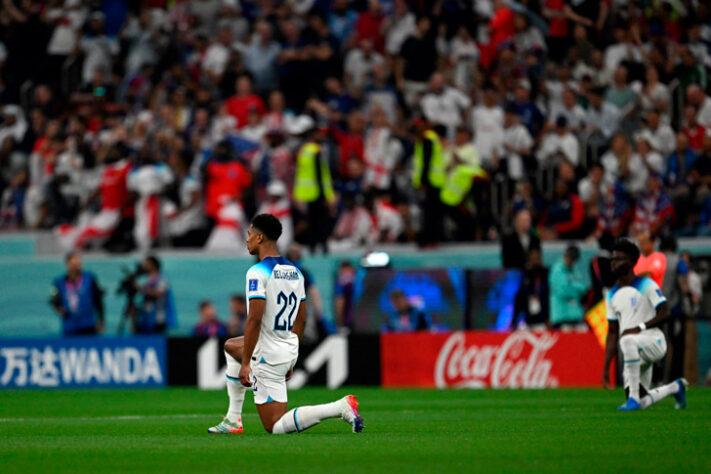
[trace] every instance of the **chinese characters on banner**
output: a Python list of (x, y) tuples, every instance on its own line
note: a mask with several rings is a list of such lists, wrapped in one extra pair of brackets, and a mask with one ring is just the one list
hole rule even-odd
[(0, 388), (47, 387), (82, 387), (161, 386), (166, 384), (166, 346), (164, 338), (152, 337), (143, 338), (78, 338), (56, 339), (0, 339)]

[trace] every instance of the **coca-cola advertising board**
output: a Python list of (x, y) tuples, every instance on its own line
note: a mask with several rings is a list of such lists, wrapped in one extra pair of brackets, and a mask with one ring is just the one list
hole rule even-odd
[(382, 385), (386, 387), (519, 388), (580, 387), (600, 385), (605, 352), (592, 332), (533, 332), (525, 331), (507, 332), (459, 331), (459, 332), (435, 334), (423, 332), (404, 334), (381, 334), (381, 367)]

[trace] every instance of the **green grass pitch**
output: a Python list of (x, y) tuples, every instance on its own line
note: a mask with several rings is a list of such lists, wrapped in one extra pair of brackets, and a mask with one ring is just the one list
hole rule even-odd
[(447, 390), (388, 390), (369, 388), (353, 388), (334, 391), (314, 387), (290, 393), (290, 406), (328, 402), (349, 392), (358, 395), (367, 428), (358, 436), (339, 420), (329, 420), (301, 434), (270, 436), (261, 427), (249, 393), (245, 402), (244, 435), (207, 435), (206, 428), (217, 423), (227, 407), (225, 391), (204, 392), (193, 389), (102, 391), (0, 391), (0, 472), (168, 472), (327, 472), (331, 474), (355, 472), (383, 472), (391, 474), (407, 474), (415, 472), (504, 472), (518, 471), (613, 472), (711, 472), (711, 390), (693, 389), (688, 393), (689, 408), (676, 412), (670, 399), (644, 412), (618, 413), (615, 408), (622, 402), (621, 390), (607, 392), (600, 390)]

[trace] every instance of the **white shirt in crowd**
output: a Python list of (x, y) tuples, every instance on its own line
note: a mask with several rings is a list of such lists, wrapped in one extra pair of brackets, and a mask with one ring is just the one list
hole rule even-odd
[[(47, 47), (47, 53), (51, 55), (70, 55), (75, 48), (77, 41), (77, 33), (84, 23), (87, 14), (87, 10), (79, 5), (79, 1), (69, 0), (64, 3), (64, 7), (49, 9), (47, 13), (47, 19), (56, 24)], [(74, 6), (79, 6), (78, 8), (67, 9)]]
[(231, 52), (229, 48), (218, 42), (215, 42), (208, 47), (205, 53), (202, 66), (207, 71), (212, 74), (217, 75), (223, 74), (230, 57)]
[(392, 172), (403, 153), (403, 148), (401, 143), (398, 139), (394, 137), (390, 129), (386, 127), (372, 127), (366, 133), (364, 147), (364, 155), (366, 167), (364, 178), (364, 185), (376, 188), (382, 190), (386, 190), (390, 189)]
[(711, 97), (707, 96), (701, 105), (698, 110), (697, 116), (697, 120), (699, 124), (708, 129), (711, 128)]
[(586, 124), (588, 129), (597, 130), (601, 132), (606, 138), (611, 138), (613, 134), (618, 132), (620, 115), (619, 109), (613, 104), (603, 101), (600, 109), (599, 110), (592, 107), (588, 108), (586, 115)]
[(579, 162), (579, 142), (575, 135), (569, 132), (561, 135), (554, 131), (545, 135), (538, 153), (538, 159), (540, 164), (545, 167), (557, 164), (559, 157), (562, 157), (576, 167)]
[(415, 33), (416, 29), (415, 15), (411, 12), (409, 12), (400, 17), (393, 16), (389, 21), (389, 25), (385, 40), (385, 49), (387, 54), (392, 55), (398, 55), (400, 52), (403, 44), (408, 37)]
[(623, 183), (626, 190), (632, 194), (636, 194), (644, 190), (649, 176), (649, 172), (647, 167), (639, 154), (635, 153), (629, 157), (628, 169), (630, 170), (629, 175), (625, 178), (621, 176), (620, 166), (618, 157), (612, 151), (608, 151), (601, 157), (601, 162), (605, 170), (605, 180), (609, 182), (613, 182), (618, 179), (623, 179)]
[(470, 100), (464, 93), (457, 89), (452, 87), (445, 87), (443, 91), (439, 93), (428, 91), (421, 100), (421, 107), (425, 116), (430, 122), (442, 124), (448, 127), (451, 134), (462, 122), (462, 113), (470, 104)]
[(675, 150), (676, 136), (671, 126), (665, 123), (660, 123), (656, 130), (649, 128), (647, 130), (652, 136), (654, 143), (654, 148), (665, 157), (667, 157)]
[(372, 72), (375, 65), (384, 65), (385, 62), (383, 56), (378, 53), (373, 51), (367, 57), (361, 49), (355, 48), (346, 55), (344, 65), (344, 72), (348, 77), (351, 86), (360, 89), (369, 84), (372, 79)]
[(104, 35), (101, 36), (85, 37), (81, 40), (80, 46), (85, 55), (82, 73), (82, 79), (84, 83), (90, 83), (97, 69), (102, 69), (104, 73), (104, 77), (110, 77), (112, 70), (112, 56), (118, 54), (119, 48), (117, 41), (110, 39)]
[(499, 152), (499, 156), (506, 159), (508, 167), (508, 173), (510, 178), (517, 181), (524, 178), (524, 166), (522, 156), (518, 153), (506, 151), (503, 147), (508, 146), (516, 150), (527, 149), (533, 146), (534, 142), (532, 137), (525, 126), (521, 124), (516, 124), (512, 126), (504, 129), (503, 143)]
[(479, 49), (475, 41), (472, 40), (466, 41), (456, 36), (451, 43), (449, 55), (450, 59), (454, 64), (453, 82), (460, 90), (469, 91), (474, 85), (474, 72), (479, 61)]
[(657, 104), (658, 102), (667, 101), (667, 106), (666, 110), (660, 111), (660, 120), (664, 123), (669, 123), (670, 119), (669, 114), (669, 105), (671, 102), (671, 98), (669, 90), (667, 86), (661, 83), (656, 84), (651, 91), (645, 93), (644, 84), (639, 81), (634, 81), (631, 86), (633, 90), (639, 96), (639, 103), (643, 111), (658, 109)]
[(179, 208), (182, 212), (169, 220), (168, 226), (170, 235), (175, 236), (179, 236), (184, 234), (191, 230), (201, 228), (204, 223), (203, 207), (201, 199), (191, 207), (187, 208), (192, 201), (194, 194), (201, 191), (202, 187), (199, 180), (194, 175), (188, 175), (184, 177), (179, 186)]
[(628, 43), (619, 43), (613, 44), (606, 49), (604, 53), (604, 59), (606, 71), (610, 74), (613, 74), (615, 69), (625, 60), (636, 62), (643, 62), (644, 58), (640, 49), (632, 43), (626, 42)]
[(472, 111), (471, 118), (475, 145), (484, 166), (491, 166), (492, 154), (502, 146), (504, 138), (504, 113), (502, 107), (498, 106), (494, 106), (490, 108), (482, 104), (474, 107)]
[(576, 104), (570, 109), (562, 105), (552, 107), (548, 116), (549, 120), (554, 121), (560, 116), (566, 117), (568, 126), (571, 130), (578, 131), (583, 129), (586, 121), (586, 111), (578, 104)]

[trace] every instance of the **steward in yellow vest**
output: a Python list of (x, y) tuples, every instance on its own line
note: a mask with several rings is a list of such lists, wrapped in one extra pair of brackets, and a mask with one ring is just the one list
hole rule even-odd
[(413, 122), (415, 139), (412, 176), (412, 185), (418, 192), (419, 201), (422, 211), (422, 220), (420, 234), (417, 240), (421, 246), (431, 246), (443, 241), (443, 208), (440, 196), (440, 191), (446, 180), (446, 174), (441, 137), (445, 136), (446, 128), (438, 124), (431, 130), (425, 121), (418, 119)]

